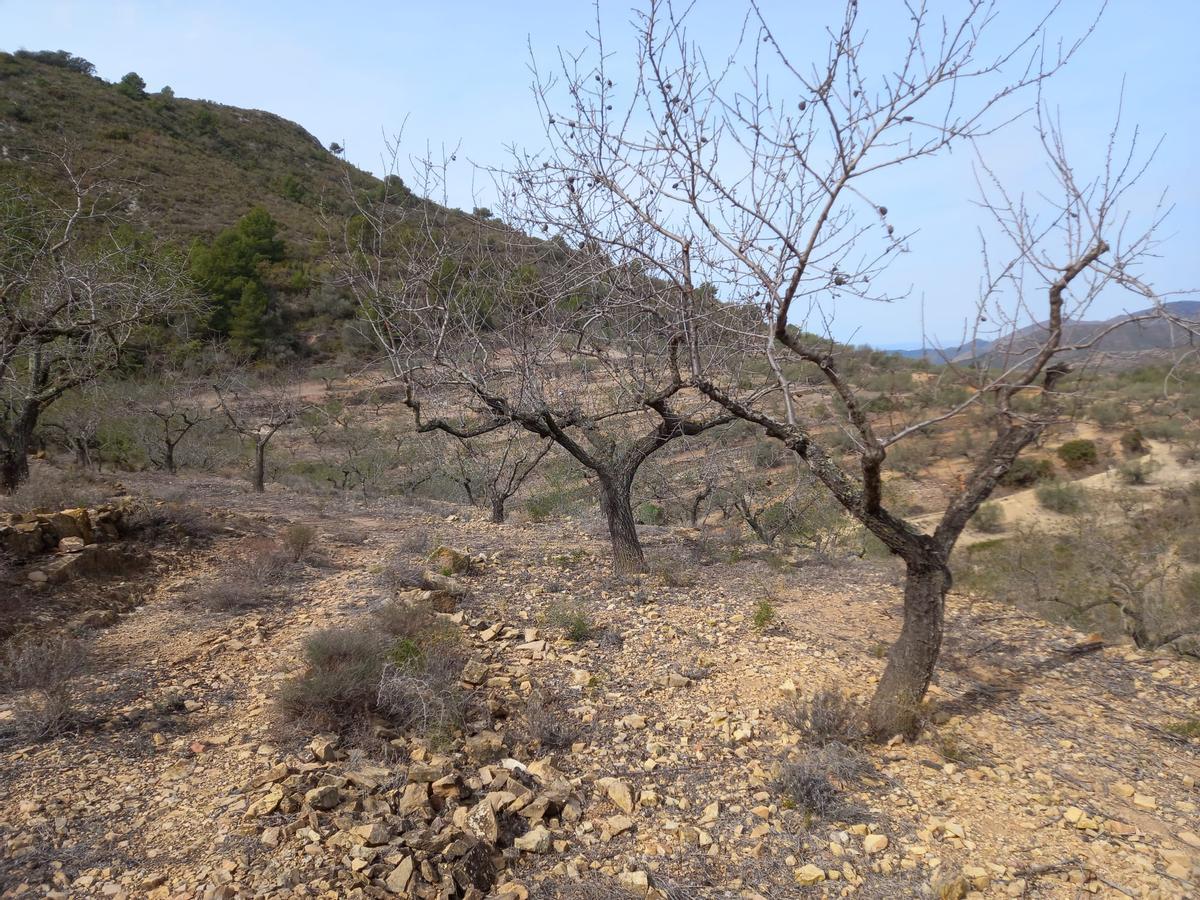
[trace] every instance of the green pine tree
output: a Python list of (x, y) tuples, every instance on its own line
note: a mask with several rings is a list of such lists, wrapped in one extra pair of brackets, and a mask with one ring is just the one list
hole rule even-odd
[(267, 341), (270, 306), (267, 292), (258, 281), (249, 281), (244, 285), (240, 298), (231, 311), (229, 330), (231, 344), (235, 350), (256, 356), (261, 353)]

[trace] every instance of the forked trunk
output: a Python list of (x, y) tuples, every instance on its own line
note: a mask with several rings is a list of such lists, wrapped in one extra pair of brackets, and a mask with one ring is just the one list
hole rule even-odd
[(919, 721), (920, 705), (929, 686), (938, 659), (944, 631), (944, 601), (951, 582), (950, 573), (944, 562), (931, 554), (925, 558), (908, 561), (905, 588), (903, 625), (899, 637), (890, 650), (886, 667), (870, 704), (868, 714), (870, 730), (876, 740), (887, 740), (898, 734), (909, 736), (914, 733)]
[(613, 572), (618, 575), (646, 572), (644, 554), (638, 537), (631, 502), (632, 478), (618, 476), (614, 478), (600, 478), (601, 506), (607, 520), (613, 552)]
[(265, 489), (265, 459), (266, 443), (257, 443), (255, 450), (255, 459), (253, 481), (253, 487), (255, 492), (262, 493)]

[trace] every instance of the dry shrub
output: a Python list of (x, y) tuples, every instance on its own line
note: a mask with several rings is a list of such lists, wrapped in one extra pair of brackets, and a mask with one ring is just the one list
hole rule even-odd
[(807, 751), (797, 761), (785, 764), (776, 779), (775, 786), (787, 803), (815, 817), (825, 817), (846, 811), (843, 792), (873, 771), (869, 761), (854, 748), (837, 742), (831, 742)]
[(312, 549), (317, 537), (316, 529), (310, 525), (297, 523), (290, 525), (282, 532), (282, 545), (295, 562), (303, 562)]
[(393, 593), (404, 590), (423, 588), (425, 584), (424, 572), (425, 568), (420, 564), (413, 562), (401, 553), (396, 553), (388, 560), (379, 576), (379, 583), (382, 588)]
[(780, 714), (784, 721), (800, 732), (805, 742), (818, 747), (833, 744), (851, 746), (859, 743), (865, 738), (862, 710), (842, 693), (833, 689), (823, 688), (815, 693), (810, 701), (797, 696), (781, 705)]
[(43, 466), (37, 466), (31, 470), (29, 478), (11, 495), (0, 495), (0, 512), (23, 513), (35, 510), (58, 511), (81, 507), (97, 506), (107, 500), (108, 492), (85, 473), (72, 473), (59, 471)]
[(554, 699), (541, 692), (533, 692), (524, 708), (524, 732), (529, 739), (538, 742), (544, 749), (560, 749), (570, 747), (578, 737), (578, 730), (573, 723), (554, 710)]
[(203, 607), (215, 612), (222, 612), (251, 609), (268, 603), (293, 562), (292, 555), (270, 538), (251, 538), (243, 543), (241, 554), (221, 569), (213, 579), (193, 587), (185, 596), (184, 603)]
[(186, 537), (196, 539), (209, 538), (221, 530), (221, 526), (208, 511), (197, 505), (184, 502), (142, 500), (125, 515), (125, 527), (145, 540), (154, 542), (180, 539)]
[(279, 706), (288, 717), (306, 722), (318, 727), (340, 729), (353, 727), (370, 714), (374, 707), (384, 657), (388, 644), (386, 637), (372, 630), (359, 627), (335, 627), (314, 632), (304, 641), (303, 654), (306, 666), (304, 673), (284, 683), (278, 698)]
[(320, 727), (349, 732), (361, 731), (373, 716), (403, 730), (434, 736), (444, 735), (463, 724), (469, 706), (459, 683), (465, 659), (459, 646), (459, 632), (440, 623), (427, 609), (390, 602), (373, 609), (369, 625), (325, 629), (311, 634), (304, 644), (305, 671), (284, 685), (277, 700), (284, 715)]
[(15, 704), (15, 732), (22, 737), (32, 739), (51, 737), (67, 728), (74, 717), (70, 682), (87, 667), (88, 647), (76, 638), (61, 636), (16, 637), (0, 647), (0, 690), (23, 692)]

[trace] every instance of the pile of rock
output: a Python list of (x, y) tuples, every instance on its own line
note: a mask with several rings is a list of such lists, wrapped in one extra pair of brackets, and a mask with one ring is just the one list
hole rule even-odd
[(82, 507), (54, 512), (38, 511), (22, 514), (0, 514), (0, 551), (20, 560), (57, 550), (68, 551), (82, 548), (90, 544), (112, 542), (120, 540), (126, 507), (119, 505), (107, 505), (91, 508)]
[[(285, 889), (296, 885), (325, 883), (340, 896), (438, 898), (482, 898), (495, 888), (497, 897), (526, 898), (529, 892), (506, 871), (526, 853), (547, 853), (555, 845), (554, 834), (581, 818), (581, 801), (573, 785), (547, 758), (526, 764), (504, 757), (500, 735), (485, 731), (468, 739), (462, 752), (439, 756), (416, 744), (408, 764), (386, 768), (370, 765), (352, 765), (334, 735), (318, 734), (302, 757), (287, 757), (250, 781), (244, 788), (243, 830), (274, 851), (274, 864), (256, 868), (254, 890)], [(237, 888), (231, 876), (227, 896), (235, 896)]]
[(89, 508), (82, 507), (54, 512), (44, 511), (0, 516), (0, 554), (19, 562), (29, 561), (48, 553), (55, 553), (58, 557), (44, 565), (37, 565), (26, 573), (26, 578), (33, 584), (60, 583), (81, 575), (119, 573), (134, 563), (132, 557), (114, 545), (122, 538), (126, 530), (126, 509), (124, 505), (115, 504)]

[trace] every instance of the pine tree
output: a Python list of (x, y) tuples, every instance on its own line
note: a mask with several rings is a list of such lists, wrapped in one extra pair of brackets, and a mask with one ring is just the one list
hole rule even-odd
[(256, 356), (260, 354), (267, 341), (267, 327), (270, 309), (270, 302), (267, 292), (258, 281), (246, 281), (238, 301), (231, 311), (229, 330), (230, 341), (235, 350)]

